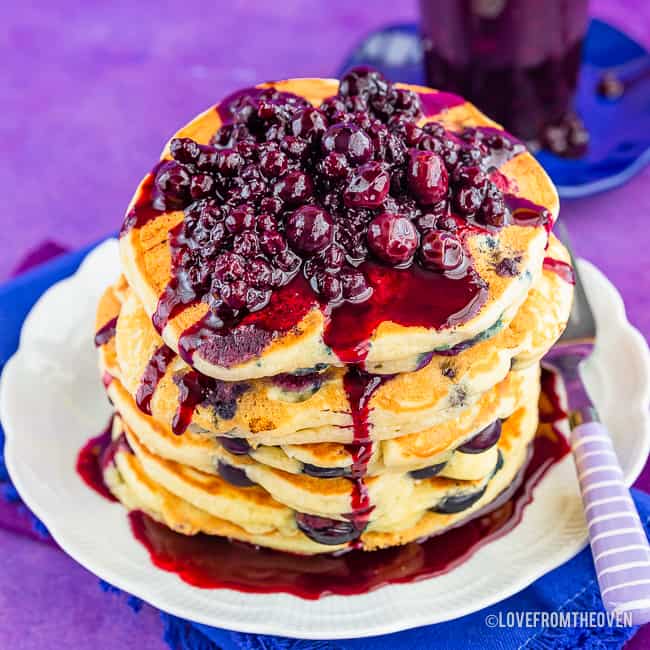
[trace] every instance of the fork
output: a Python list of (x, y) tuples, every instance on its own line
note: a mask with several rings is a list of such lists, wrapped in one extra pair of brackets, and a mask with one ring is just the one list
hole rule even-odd
[(544, 359), (544, 364), (557, 371), (563, 379), (568, 401), (571, 442), (588, 529), (592, 553), (603, 603), (606, 610), (620, 614), (627, 612), (634, 625), (650, 622), (650, 550), (646, 536), (628, 488), (623, 481), (623, 474), (606, 427), (600, 421), (597, 412), (586, 391), (580, 375), (580, 366), (592, 353), (596, 337), (596, 323), (569, 244), (566, 229), (559, 226), (559, 237), (569, 251), (575, 275), (574, 301), (566, 330)]

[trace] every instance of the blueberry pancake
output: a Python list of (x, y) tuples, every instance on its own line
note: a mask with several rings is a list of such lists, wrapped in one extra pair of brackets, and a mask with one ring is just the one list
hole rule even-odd
[(354, 363), (374, 372), (379, 365), (453, 347), (484, 335), (497, 325), (507, 325), (541, 273), (549, 231), (558, 213), (557, 193), (545, 173), (525, 148), (467, 102), (449, 108), (432, 89), (389, 84), (377, 73), (356, 70), (339, 83), (325, 79), (291, 79), (240, 91), (195, 118), (169, 141), (160, 160), (140, 184), (128, 208), (119, 242), (125, 277), (168, 346), (203, 375), (231, 382), (309, 369)]
[[(366, 468), (366, 476), (412, 472), (413, 476), (436, 475), (464, 480), (479, 478), (491, 471), (497, 461), (496, 446), (503, 421), (521, 407), (535, 401), (539, 379), (539, 367), (534, 365), (524, 370), (510, 373), (505, 380), (481, 396), (480, 400), (460, 413), (454, 420), (410, 435), (383, 441), (374, 446)], [(106, 388), (111, 402), (124, 421), (147, 449), (158, 456), (211, 473), (216, 473), (223, 464), (256, 471), (255, 464), (286, 473), (303, 475), (324, 480), (354, 476), (354, 451), (351, 446), (334, 443), (317, 443), (309, 445), (252, 446), (244, 439), (212, 437), (187, 431), (181, 437), (150, 416), (142, 412), (116, 376)]]
[(387, 495), (386, 511), (374, 520), (351, 517), (331, 518), (302, 512), (277, 503), (263, 488), (256, 485), (238, 487), (220, 477), (160, 458), (150, 453), (139, 441), (137, 437), (119, 418), (115, 418), (114, 447), (110, 462), (105, 463), (104, 478), (114, 495), (129, 509), (143, 511), (177, 531), (186, 534), (204, 533), (224, 536), (286, 551), (307, 554), (326, 553), (347, 548), (353, 540), (356, 546), (368, 550), (401, 544), (439, 533), (482, 509), (511, 484), (526, 460), (528, 445), (534, 434), (537, 423), (537, 411), (535, 407), (521, 409), (505, 422), (499, 443), (500, 461), (489, 479), (480, 481), (458, 481), (436, 477), (413, 481), (409, 499), (404, 499), (400, 493)]
[[(511, 367), (520, 369), (538, 361), (561, 334), (568, 317), (573, 287), (553, 271), (544, 269), (512, 321), (487, 338), (453, 353), (427, 355), (418, 371), (381, 376), (369, 399), (368, 436), (374, 440), (385, 440), (418, 432), (454, 419), (487, 391), (506, 378)], [(247, 439), (251, 445), (298, 445), (327, 442), (347, 444), (353, 441), (354, 429), (346, 382), (351, 374), (342, 368), (329, 367), (312, 373), (282, 375), (244, 382), (232, 382), (203, 378), (198, 383), (200, 395), (183, 424), (193, 432)], [(120, 308), (115, 341), (121, 381), (138, 403), (160, 421), (170, 426), (177, 422), (176, 431), (180, 432), (178, 422), (179, 400), (188, 383), (199, 377), (159, 337), (135, 295), (131, 293)], [(559, 261), (566, 261), (568, 256), (563, 246), (552, 236), (547, 254)], [(151, 382), (152, 369), (156, 371), (156, 382)]]
[(140, 183), (128, 207), (119, 240), (122, 277), (100, 298), (95, 324), (100, 373), (114, 412), (112, 443), (101, 455), (101, 470), (108, 488), (129, 510), (140, 510), (186, 536), (201, 532), (302, 555), (385, 548), (436, 535), (490, 508), (513, 492), (527, 462), (538, 422), (540, 360), (564, 331), (574, 293), (569, 254), (550, 231), (558, 215), (557, 191), (524, 146), (460, 97), (422, 87), (393, 84), (368, 68), (353, 68), (338, 82), (326, 79), (292, 79), (239, 90), (195, 118), (168, 141), (159, 160)]

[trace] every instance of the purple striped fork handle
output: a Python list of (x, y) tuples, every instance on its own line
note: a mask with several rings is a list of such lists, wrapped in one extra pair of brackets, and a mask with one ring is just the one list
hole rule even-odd
[(572, 447), (588, 526), (591, 547), (603, 603), (608, 612), (630, 612), (635, 625), (650, 622), (650, 550), (645, 533), (627, 487), (623, 481), (623, 476), (607, 430), (599, 421), (576, 425), (571, 434)]

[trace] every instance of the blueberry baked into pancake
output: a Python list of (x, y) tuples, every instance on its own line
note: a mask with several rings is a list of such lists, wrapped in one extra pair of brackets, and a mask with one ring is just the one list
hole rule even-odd
[(105, 291), (97, 310), (96, 327), (100, 371), (114, 410), (112, 454), (102, 467), (106, 484), (119, 501), (186, 535), (205, 533), (299, 554), (333, 553), (352, 547), (369, 551), (431, 537), (484, 511), (521, 475), (537, 427), (541, 359), (561, 334), (569, 314), (574, 287), (557, 268), (570, 269), (568, 252), (550, 232), (558, 214), (557, 192), (543, 170), (520, 143), (468, 103), (427, 88), (390, 83), (374, 70), (355, 68), (338, 81), (326, 79), (292, 79), (241, 90), (201, 114), (175, 134), (135, 192), (120, 232), (121, 279)]

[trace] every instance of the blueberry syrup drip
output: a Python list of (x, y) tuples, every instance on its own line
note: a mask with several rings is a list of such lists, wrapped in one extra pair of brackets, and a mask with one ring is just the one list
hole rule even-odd
[(127, 214), (120, 230), (119, 234), (120, 238), (135, 228), (140, 228), (159, 217), (165, 211), (163, 206), (155, 207), (155, 182), (156, 176), (163, 162), (163, 160), (156, 164), (152, 170), (143, 181), (141, 186), (139, 195), (133, 206)]
[[(334, 350), (340, 360), (346, 363), (363, 363), (369, 350), (369, 340), (376, 329), (383, 321), (391, 321), (404, 326), (423, 326), (439, 329), (451, 327), (462, 323), (476, 315), (485, 302), (488, 292), (486, 284), (471, 267), (467, 267), (462, 276), (458, 277), (445, 273), (432, 273), (416, 265), (403, 269), (392, 269), (369, 260), (361, 266), (373, 289), (373, 298), (363, 303), (345, 303), (332, 310), (324, 334), (324, 342)], [(437, 296), (433, 302), (431, 296)]]
[(345, 447), (352, 458), (350, 474), (350, 479), (352, 483), (351, 504), (351, 511), (348, 518), (361, 533), (367, 523), (370, 514), (374, 508), (371, 502), (365, 480), (368, 465), (373, 453), (374, 446), (370, 431), (371, 425), (369, 419), (371, 398), (377, 389), (392, 378), (392, 375), (372, 375), (353, 365), (346, 373), (343, 380), (344, 388), (350, 408), (353, 432), (353, 442)]
[(88, 441), (78, 453), (75, 469), (86, 485), (111, 502), (116, 500), (105, 483), (103, 472), (113, 461), (117, 452), (123, 450), (132, 451), (124, 433), (114, 440), (112, 438), (113, 419), (111, 419), (102, 433)]
[(146, 366), (136, 393), (136, 403), (140, 410), (148, 415), (152, 415), (151, 408), (151, 401), (160, 381), (165, 374), (170, 364), (174, 359), (176, 355), (174, 351), (163, 343), (161, 346), (156, 349)]
[(117, 316), (108, 321), (96, 331), (94, 339), (94, 343), (96, 347), (100, 347), (106, 344), (114, 338), (116, 332)]
[(183, 434), (191, 422), (192, 416), (196, 407), (204, 400), (204, 377), (195, 371), (190, 371), (174, 378), (178, 388), (178, 407), (172, 421), (172, 430), (174, 434), (179, 435)]
[[(475, 514), (473, 518), (429, 539), (392, 548), (371, 552), (354, 550), (338, 555), (303, 556), (284, 553), (208, 535), (186, 536), (176, 533), (140, 512), (131, 512), (129, 517), (133, 535), (148, 551), (153, 564), (163, 570), (175, 573), (186, 583), (205, 589), (227, 588), (246, 593), (289, 593), (305, 599), (317, 599), (331, 594), (352, 595), (367, 593), (387, 584), (408, 583), (441, 575), (459, 566), (482, 547), (513, 530), (521, 519), (525, 508), (532, 500), (535, 487), (549, 468), (564, 457), (571, 449), (555, 425), (566, 416), (559, 405), (553, 377), (544, 371), (542, 375), (543, 394), (540, 403), (541, 426), (531, 446), (530, 460), (513, 484), (491, 504)], [(296, 516), (297, 525), (324, 544), (332, 543), (353, 543), (357, 535), (350, 523), (300, 514)]]
[(569, 263), (549, 257), (546, 257), (543, 262), (543, 268), (556, 274), (563, 280), (569, 284), (574, 285), (576, 284), (574, 269)]
[(257, 357), (268, 344), (281, 333), (289, 331), (299, 323), (302, 319), (317, 303), (313, 294), (302, 276), (296, 276), (290, 283), (273, 294), (266, 308), (258, 312), (248, 314), (241, 320), (225, 321), (210, 311), (201, 319), (186, 329), (179, 338), (179, 355), (191, 365), (194, 353), (200, 350), (203, 358), (218, 365), (228, 367)]
[(183, 220), (170, 231), (172, 278), (161, 295), (152, 321), (159, 332), (186, 306), (204, 303), (209, 311), (180, 335), (179, 354), (190, 365), (196, 352), (210, 363), (227, 367), (258, 357), (275, 337), (296, 327), (311, 309), (320, 308), (328, 321), (323, 341), (346, 363), (361, 363), (367, 354), (370, 337), (385, 319), (404, 325), (443, 329), (472, 318), (487, 300), (487, 287), (473, 267), (464, 240), (469, 233), (495, 230), (512, 223), (537, 226), (543, 222), (544, 209), (505, 193), (494, 171), (525, 148), (512, 137), (491, 127), (466, 128), (458, 134), (433, 121), (418, 127), (421, 117), (463, 102), (460, 97), (446, 93), (419, 94), (394, 86), (374, 70), (356, 67), (342, 77), (338, 93), (315, 108), (302, 98), (270, 88), (246, 89), (233, 94), (216, 108), (223, 122), (208, 146), (183, 137), (170, 142), (171, 160), (162, 161), (145, 181), (139, 198), (125, 221), (125, 230), (144, 225), (163, 210), (183, 210)]
[(518, 226), (539, 227), (544, 227), (549, 234), (553, 224), (552, 215), (548, 210), (537, 205), (523, 197), (506, 194), (505, 197), (506, 205), (510, 212), (513, 224)]
[[(191, 421), (195, 406), (202, 405), (211, 408), (215, 415), (225, 420), (232, 419), (236, 413), (237, 400), (250, 386), (243, 382), (225, 382), (202, 375), (193, 370), (183, 374), (174, 375), (174, 381), (178, 388), (178, 407), (172, 421), (172, 431), (178, 435), (184, 433)], [(158, 386), (177, 354), (163, 343), (154, 353), (147, 364), (136, 393), (136, 402), (141, 411), (151, 416), (151, 401)]]
[(423, 114), (426, 117), (434, 116), (445, 112), (450, 109), (458, 106), (462, 106), (465, 102), (464, 98), (456, 94), (442, 91), (434, 93), (418, 93), (419, 98)]
[(172, 421), (172, 431), (177, 435), (183, 434), (191, 422), (194, 411), (198, 405), (209, 407), (217, 417), (226, 420), (232, 419), (236, 412), (238, 398), (249, 389), (249, 385), (243, 382), (225, 382), (208, 377), (192, 370), (183, 374), (178, 374), (173, 377), (178, 389), (178, 407)]

